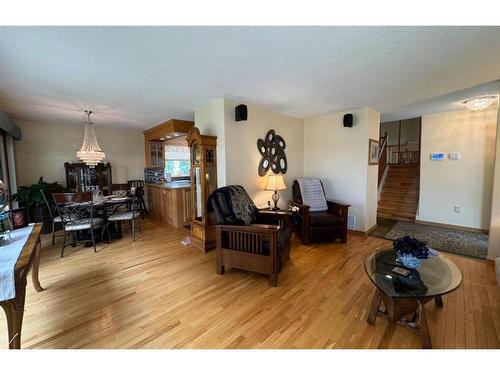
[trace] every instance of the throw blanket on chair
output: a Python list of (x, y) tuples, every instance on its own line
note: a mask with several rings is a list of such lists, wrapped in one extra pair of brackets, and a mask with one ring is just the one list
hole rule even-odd
[(237, 224), (235, 225), (249, 224), (253, 223), (257, 218), (258, 212), (257, 208), (243, 187), (239, 185), (233, 185), (224, 187), (218, 189), (212, 193), (209, 199), (209, 211), (218, 211), (221, 220), (223, 220), (217, 224)]
[(319, 211), (327, 211), (328, 207), (321, 182), (319, 179), (314, 179), (298, 179), (303, 204), (310, 206), (310, 212)]

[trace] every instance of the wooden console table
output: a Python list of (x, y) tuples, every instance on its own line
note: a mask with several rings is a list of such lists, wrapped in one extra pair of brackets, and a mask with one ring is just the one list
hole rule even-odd
[(41, 246), (40, 233), (42, 226), (41, 222), (34, 225), (34, 226), (28, 238), (24, 244), (23, 248), (15, 265), (15, 269), (14, 273), (16, 294), (15, 298), (8, 300), (0, 301), (0, 305), (4, 309), (7, 319), (9, 343), (9, 349), (20, 349), (21, 339), (21, 333), (23, 316), (24, 312), (27, 277), (30, 270), (32, 271), (32, 281), (35, 289), (39, 292), (43, 290), (38, 278), (40, 255)]

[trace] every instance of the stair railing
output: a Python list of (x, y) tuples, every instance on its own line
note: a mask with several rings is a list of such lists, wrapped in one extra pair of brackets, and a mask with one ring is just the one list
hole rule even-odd
[(380, 137), (379, 145), (380, 144), (378, 159), (378, 185), (379, 187), (387, 165), (387, 146), (388, 138), (387, 131), (384, 136)]

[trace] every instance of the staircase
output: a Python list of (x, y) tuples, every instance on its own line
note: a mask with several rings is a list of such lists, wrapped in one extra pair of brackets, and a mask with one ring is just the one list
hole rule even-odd
[(410, 222), (414, 222), (415, 220), (418, 203), (419, 191), (419, 164), (391, 164), (387, 166), (387, 174), (380, 196), (377, 213), (378, 217)]

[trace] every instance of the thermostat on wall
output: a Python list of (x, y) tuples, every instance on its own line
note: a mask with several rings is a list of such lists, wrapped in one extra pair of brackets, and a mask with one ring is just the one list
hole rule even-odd
[(457, 152), (453, 152), (449, 153), (449, 159), (452, 160), (459, 160), (461, 158), (461, 154)]
[(444, 160), (445, 156), (444, 153), (431, 153), (430, 158), (434, 161), (440, 161)]

